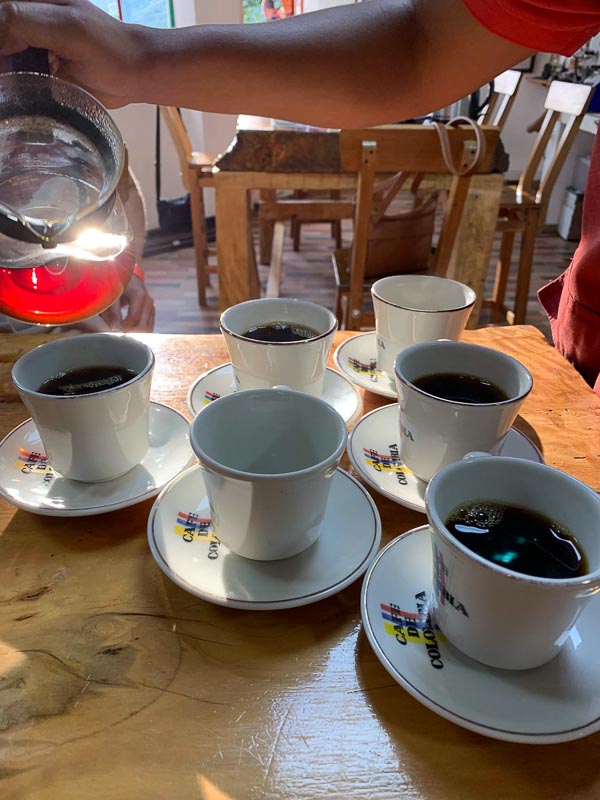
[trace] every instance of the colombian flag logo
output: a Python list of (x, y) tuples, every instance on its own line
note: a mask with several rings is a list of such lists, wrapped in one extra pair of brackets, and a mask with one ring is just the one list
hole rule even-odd
[[(427, 645), (431, 643), (430, 637), (424, 635), (424, 631), (429, 631), (432, 627), (429, 619), (418, 612), (411, 612), (402, 610), (395, 606), (393, 607), (387, 604), (381, 603), (380, 606), (385, 632), (389, 635), (397, 639), (399, 634), (404, 640), (413, 643)], [(438, 638), (443, 640), (444, 639), (436, 625), (435, 627), (435, 633)]]
[(390, 453), (386, 454), (380, 453), (373, 449), (369, 448), (363, 448), (363, 453), (365, 460), (369, 466), (379, 472), (400, 473), (409, 473), (410, 471), (398, 458), (396, 455)]
[(204, 396), (204, 402), (203, 400), (204, 405), (207, 405), (215, 400), (220, 399), (221, 395), (217, 393), (209, 391), (205, 391)]
[(219, 542), (212, 530), (212, 524), (210, 518), (204, 518), (193, 512), (189, 513), (179, 512), (173, 529), (175, 534), (181, 537), (184, 541), (189, 542), (197, 541), (202, 542)]
[(376, 362), (374, 359), (367, 363), (363, 362), (355, 358), (352, 357), (348, 358), (348, 366), (357, 374), (365, 374), (370, 375), (375, 378), (382, 375), (382, 371), (376, 368)]
[(49, 465), (47, 456), (35, 451), (28, 451), (20, 447), (18, 458), (15, 464), (16, 469), (23, 473), (28, 474), (35, 472), (37, 474), (53, 474), (52, 467)]

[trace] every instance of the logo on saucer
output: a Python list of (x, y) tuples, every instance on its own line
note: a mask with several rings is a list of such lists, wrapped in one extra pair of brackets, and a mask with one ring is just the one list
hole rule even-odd
[(356, 358), (352, 357), (348, 357), (348, 365), (355, 373), (360, 374), (369, 375), (372, 382), (377, 382), (379, 376), (383, 375), (382, 371), (377, 369), (377, 364), (376, 359), (371, 359), (368, 363), (362, 362)]
[(199, 542), (208, 543), (208, 558), (214, 560), (218, 558), (220, 542), (216, 535), (213, 532), (211, 519), (200, 517), (196, 512), (178, 512), (177, 519), (173, 529), (175, 534), (179, 536), (187, 543)]
[(400, 461), (398, 445), (392, 443), (389, 447), (389, 454), (383, 454), (371, 448), (363, 448), (363, 455), (368, 465), (378, 472), (386, 472), (395, 474), (399, 484), (404, 486), (408, 484), (407, 476), (411, 471)]
[(207, 390), (207, 391), (204, 392), (204, 405), (207, 405), (215, 400), (219, 399), (221, 396), (220, 394), (213, 392)]
[(386, 633), (395, 638), (396, 642), (402, 646), (409, 644), (418, 644), (423, 645), (428, 656), (431, 667), (440, 670), (444, 666), (438, 644), (438, 638), (443, 641), (443, 634), (432, 621), (428, 611), (427, 592), (420, 592), (415, 595), (416, 611), (405, 611), (393, 602), (387, 604), (381, 603), (380, 607)]
[(50, 483), (54, 477), (54, 472), (51, 466), (49, 465), (47, 456), (38, 452), (25, 450), (24, 448), (20, 448), (18, 458), (15, 464), (15, 468), (23, 474), (27, 475), (36, 474), (44, 476), (44, 483)]

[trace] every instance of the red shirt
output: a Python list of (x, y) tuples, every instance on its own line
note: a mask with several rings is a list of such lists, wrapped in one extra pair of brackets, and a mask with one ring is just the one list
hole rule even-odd
[[(583, 212), (582, 239), (569, 267), (561, 276), (540, 290), (538, 297), (549, 315), (555, 346), (577, 368), (596, 393), (600, 395), (600, 140), (600, 132), (596, 138), (585, 195)], [(600, 30), (600, 0), (461, 0), (465, 6), (479, 22), (496, 35), (534, 50), (570, 55)]]

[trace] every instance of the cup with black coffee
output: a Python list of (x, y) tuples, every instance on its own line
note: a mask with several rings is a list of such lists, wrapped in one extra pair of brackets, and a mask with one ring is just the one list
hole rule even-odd
[(395, 362), (396, 384), (398, 393), (400, 456), (405, 465), (421, 480), (428, 482), (439, 469), (463, 458), (468, 452), (481, 451), (497, 454), (533, 384), (531, 375), (524, 365), (512, 357), (494, 349), (460, 342), (436, 341), (411, 346), (398, 354)]
[(66, 478), (87, 482), (98, 482), (120, 477), (137, 465), (144, 457), (149, 447), (149, 406), (154, 354), (148, 346), (126, 335), (99, 333), (76, 336), (45, 343), (23, 355), (12, 367), (12, 380), (38, 430), (50, 464), (56, 472)]
[(541, 464), (518, 459), (471, 454), (461, 461), (443, 468), (431, 479), (426, 492), (427, 511), (432, 534), (433, 580), (431, 603), (432, 616), (448, 640), (464, 653), (488, 665), (508, 669), (526, 669), (540, 666), (554, 657), (567, 642), (573, 625), (589, 600), (600, 591), (600, 497), (587, 486), (567, 474)]
[(337, 320), (331, 311), (319, 305), (306, 301), (278, 298), (265, 298), (243, 302), (228, 309), (221, 315), (220, 325), (231, 359), (237, 387), (241, 390), (272, 387), (282, 385), (317, 396), (321, 396), (327, 361), (337, 326)]

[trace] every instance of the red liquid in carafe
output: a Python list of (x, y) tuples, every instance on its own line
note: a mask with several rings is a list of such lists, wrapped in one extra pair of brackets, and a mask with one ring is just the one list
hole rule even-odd
[(134, 256), (129, 250), (112, 259), (100, 262), (79, 260), (72, 258), (65, 258), (55, 265), (36, 266), (24, 269), (14, 269), (0, 268), (0, 312), (22, 321), (46, 325), (60, 325), (81, 321), (105, 310), (120, 296), (128, 283), (134, 269)]

